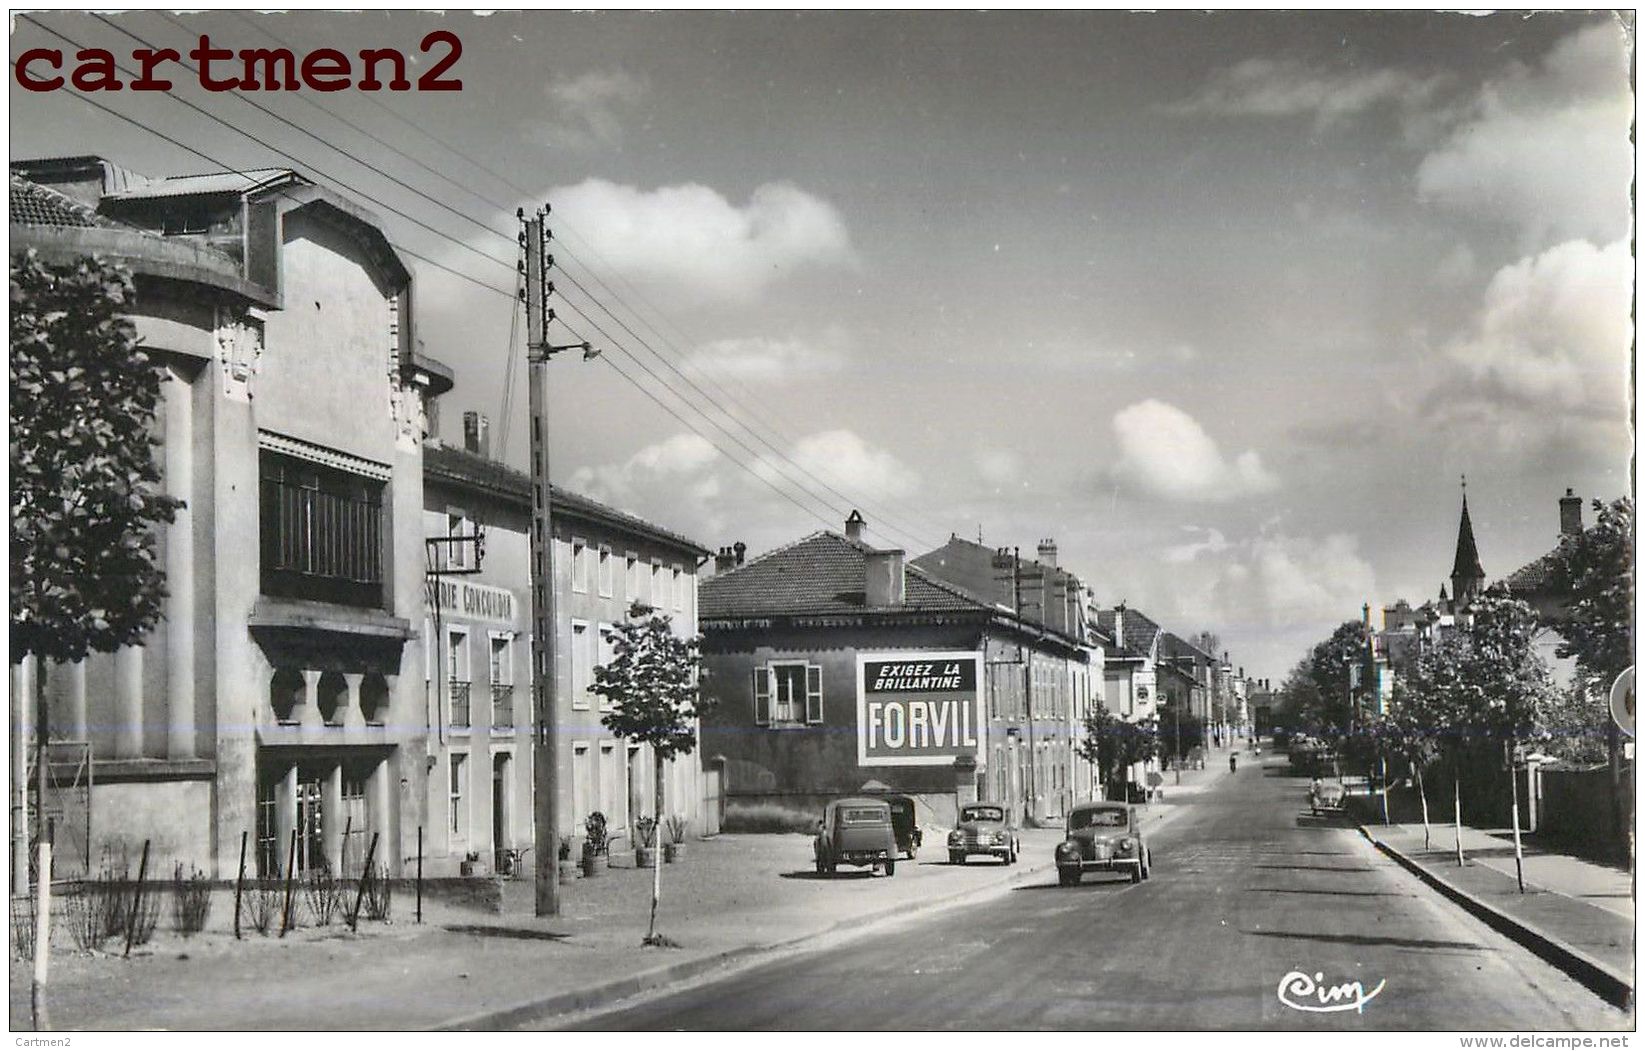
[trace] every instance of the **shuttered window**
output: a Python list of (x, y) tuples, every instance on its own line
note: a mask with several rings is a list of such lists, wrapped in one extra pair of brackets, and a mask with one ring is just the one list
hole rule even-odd
[(820, 667), (816, 665), (808, 665), (806, 673), (806, 690), (805, 719), (808, 724), (819, 724), (823, 721)]
[(757, 667), (752, 670), (756, 725), (769, 726), (771, 721), (770, 709), (771, 701), (771, 676), (770, 669), (765, 667)]

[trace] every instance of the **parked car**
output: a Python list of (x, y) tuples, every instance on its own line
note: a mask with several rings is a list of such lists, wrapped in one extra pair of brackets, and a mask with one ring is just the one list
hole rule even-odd
[(992, 856), (1007, 864), (1016, 864), (1020, 851), (1020, 842), (1015, 825), (1006, 806), (996, 802), (978, 802), (961, 806), (958, 827), (949, 834), (947, 843), (950, 864), (964, 864), (970, 855), (977, 854)]
[(913, 798), (905, 795), (889, 795), (883, 797), (891, 809), (891, 818), (897, 850), (911, 861), (915, 858), (922, 843), (923, 833), (917, 822), (915, 802)]
[(1346, 789), (1340, 782), (1320, 782), (1318, 787), (1311, 795), (1310, 804), (1311, 812), (1316, 815), (1322, 812), (1342, 812), (1346, 807)]
[(1100, 802), (1077, 805), (1070, 810), (1066, 822), (1066, 839), (1054, 850), (1060, 885), (1067, 886), (1078, 884), (1084, 873), (1094, 871), (1127, 872), (1134, 883), (1149, 878), (1151, 871), (1151, 853), (1138, 826), (1135, 809), (1123, 803)]
[(875, 872), (882, 869), (887, 876), (894, 876), (897, 848), (893, 828), (891, 807), (885, 800), (854, 797), (831, 801), (826, 807), (814, 843), (816, 870), (819, 874), (832, 874), (839, 865), (866, 866)]

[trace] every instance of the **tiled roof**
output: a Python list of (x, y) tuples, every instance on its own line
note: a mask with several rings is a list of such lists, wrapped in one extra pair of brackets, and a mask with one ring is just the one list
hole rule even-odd
[[(531, 480), (525, 473), (461, 448), (430, 442), (424, 446), (424, 468), (425, 476), (480, 490), (529, 512), (531, 496)], [(712, 553), (699, 543), (634, 515), (607, 506), (580, 494), (552, 485), (551, 498), (554, 514), (576, 514), (634, 534), (677, 546), (703, 558)]]
[[(1146, 655), (1152, 648), (1154, 640), (1161, 630), (1159, 625), (1135, 609), (1127, 608), (1124, 612), (1122, 623), (1124, 639), (1116, 639), (1123, 653)], [(1098, 615), (1100, 629), (1111, 637), (1115, 635), (1116, 610), (1101, 610)]]
[(109, 194), (111, 198), (125, 200), (221, 193), (246, 193), (283, 181), (297, 179), (296, 174), (289, 169), (277, 168), (262, 168), (239, 172), (225, 172), (197, 175), (176, 176), (151, 180), (129, 188)]
[(898, 607), (867, 608), (864, 590), (866, 554), (873, 549), (831, 532), (821, 531), (776, 549), (734, 569), (716, 574), (700, 584), (699, 619), (868, 613), (987, 612), (992, 608), (982, 599), (969, 596), (954, 586), (935, 580), (913, 565), (905, 565), (905, 603)]
[(123, 225), (98, 215), (92, 207), (52, 188), (34, 183), (12, 172), (10, 176), (10, 224), (23, 226), (73, 228), (119, 228)]

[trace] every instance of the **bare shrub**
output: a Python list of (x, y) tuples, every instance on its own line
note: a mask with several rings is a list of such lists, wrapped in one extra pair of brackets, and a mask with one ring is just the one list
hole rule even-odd
[(813, 832), (817, 825), (817, 815), (770, 803), (748, 805), (728, 804), (722, 828), (727, 833), (768, 833)]
[(282, 890), (279, 883), (263, 880), (249, 886), (243, 896), (242, 907), (247, 923), (260, 935), (267, 935), (282, 909)]
[(363, 911), (368, 919), (386, 922), (390, 919), (393, 889), (387, 865), (381, 865), (376, 867), (367, 879), (364, 892)]
[(304, 898), (317, 926), (324, 927), (329, 926), (335, 916), (343, 909), (345, 892), (344, 881), (338, 879), (326, 862), (310, 868), (304, 879)]
[(106, 937), (103, 895), (107, 892), (93, 881), (84, 881), (78, 891), (64, 896), (61, 910), (65, 925), (77, 950), (83, 953), (89, 953), (100, 948)]
[(185, 878), (182, 862), (176, 865), (172, 882), (172, 908), (175, 929), (186, 937), (204, 929), (210, 910), (212, 898), (212, 889), (210, 879), (196, 869), (191, 869), (190, 874)]
[(29, 960), (34, 955), (36, 910), (33, 896), (12, 897), (10, 904), (11, 943), (14, 956), (22, 960)]

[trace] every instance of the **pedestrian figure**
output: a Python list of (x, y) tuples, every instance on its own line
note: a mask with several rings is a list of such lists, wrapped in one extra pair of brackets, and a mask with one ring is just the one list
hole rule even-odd
[(1318, 810), (1322, 785), (1321, 779), (1316, 775), (1312, 779), (1308, 795), (1311, 813), (1318, 815)]
[(1237, 764), (1237, 753), (1231, 753), (1229, 756), (1229, 762), (1230, 772), (1232, 773), (1236, 772)]

